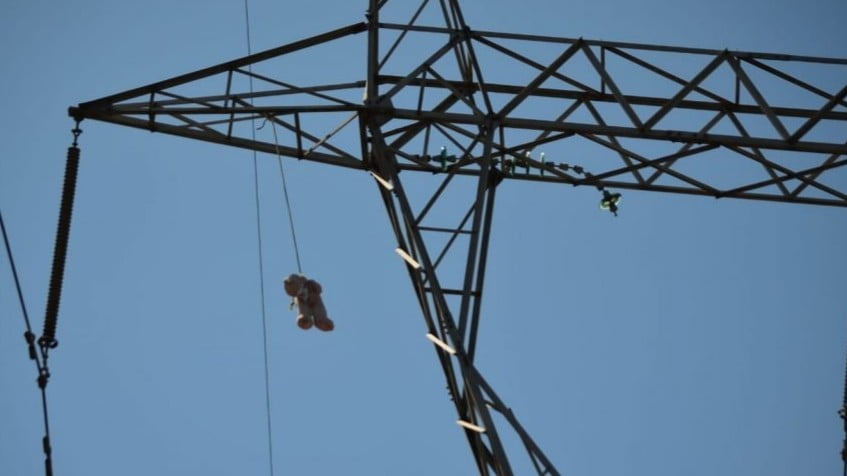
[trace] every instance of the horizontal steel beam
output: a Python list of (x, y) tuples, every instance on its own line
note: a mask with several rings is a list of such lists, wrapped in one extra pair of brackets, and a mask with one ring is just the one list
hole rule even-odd
[[(737, 51), (649, 44), (586, 39), (512, 33), (478, 30), (473, 30), (472, 34), (478, 37), (507, 39), (560, 44), (570, 44), (581, 42), (589, 46), (610, 48), (704, 55), (716, 55), (727, 51), (732, 55), (739, 58), (748, 58), (781, 61), (791, 61), (830, 64), (847, 65), (847, 58), (837, 58), (758, 52)], [(380, 28), (388, 30), (411, 31), (451, 35), (464, 32), (454, 29), (441, 27), (406, 25), (390, 23), (381, 23)]]
[[(730, 101), (722, 102), (716, 102), (693, 100), (681, 100), (674, 104), (674, 109), (684, 109), (714, 111), (725, 111), (743, 114), (762, 114), (762, 110), (758, 105), (748, 104), (738, 104)], [(586, 91), (546, 88), (537, 88), (532, 92), (531, 97), (538, 97), (614, 103), (618, 102), (613, 94)], [(771, 107), (772, 111), (781, 116), (842, 120), (847, 121), (847, 112), (829, 110), (782, 107)], [(622, 95), (630, 104), (648, 106), (664, 106), (671, 98), (632, 95)], [(522, 86), (493, 83), (486, 83), (485, 88), (488, 93), (517, 94), (523, 90)], [(410, 86), (421, 86), (429, 88), (447, 88), (442, 82), (430, 79), (415, 78), (408, 81)], [(478, 86), (474, 83), (466, 83), (459, 81), (446, 81), (455, 89), (470, 94), (479, 91)], [(379, 77), (380, 83), (389, 84), (394, 84), (405, 78), (399, 76), (383, 75)]]
[(237, 59), (144, 86), (81, 104), (79, 108), (92, 107), (104, 104), (112, 104), (136, 97), (151, 94), (166, 89), (246, 66), (272, 58), (304, 49), (354, 34), (360, 33), (367, 30), (367, 23), (356, 23), (344, 27), (271, 49), (260, 52)]
[[(785, 140), (776, 139), (725, 135), (673, 130), (643, 130), (632, 127), (613, 126), (522, 118), (498, 118), (501, 126), (508, 128), (543, 131), (571, 132), (577, 134), (585, 134), (644, 139), (695, 144), (710, 144), (803, 152), (809, 152), (835, 154), (847, 154), (847, 144), (815, 142), (802, 142), (791, 143)], [(389, 112), (394, 118), (430, 122), (439, 122), (480, 126), (488, 119), (472, 114), (442, 112), (420, 111), (405, 109), (394, 109)]]

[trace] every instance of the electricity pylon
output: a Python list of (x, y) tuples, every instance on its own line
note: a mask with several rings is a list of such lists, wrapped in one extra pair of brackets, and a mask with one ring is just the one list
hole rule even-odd
[[(847, 83), (847, 59), (839, 59), (599, 41), (473, 30), (467, 26), (457, 0), (422, 1), (406, 23), (385, 22), (387, 0), (370, 0), (365, 21), (225, 63), (71, 107), (68, 113), (77, 120), (90, 119), (368, 172), (374, 177), (397, 241), (397, 254), (404, 260), (452, 400), (480, 474), (513, 475), (499, 432), (509, 428), (517, 434), (539, 476), (560, 474), (475, 364), (489, 237), (497, 188), (505, 180), (527, 180), (598, 188), (603, 207), (616, 213), (621, 189), (847, 207), (847, 183), (835, 174), (847, 163)], [(346, 61), (328, 53), (337, 45), (365, 36), (367, 54), (362, 77), (349, 79)], [(314, 54), (337, 64), (334, 80), (296, 64)], [(273, 129), (273, 139), (254, 138), (251, 124), (257, 120)], [(836, 88), (816, 85), (806, 75), (839, 77)], [(440, 26), (418, 24), (434, 15)], [(548, 158), (536, 149), (557, 150)], [(333, 128), (326, 125), (334, 118), (340, 119)]]

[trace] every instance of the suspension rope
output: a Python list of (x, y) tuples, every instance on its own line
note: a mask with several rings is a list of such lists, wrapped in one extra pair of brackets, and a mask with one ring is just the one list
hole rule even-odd
[(283, 189), (287, 213), (289, 223), (297, 266), (299, 274), (303, 274), (296, 235), (292, 209), (288, 191), (286, 179), (283, 166), (282, 156), (279, 148), (279, 144), (277, 134), (276, 123), (273, 116), (269, 116), (269, 119), (272, 126), (278, 165)]
[[(260, 293), (263, 342), (263, 351), (266, 418), (268, 449), (269, 475), (274, 476), (273, 443), (273, 439), (269, 377), (268, 340), (264, 277), (262, 232), (257, 153), (254, 149), (252, 153), (254, 178), (254, 194), (256, 214)], [(248, 0), (244, 0), (244, 8), (247, 52), (248, 56), (252, 54), (250, 22)], [(251, 94), (250, 103), (253, 104), (253, 77), (251, 73), (249, 77), (249, 89)], [(255, 119), (251, 119), (251, 132), (254, 143), (256, 136)], [(248, 73), (252, 72), (252, 64), (248, 64)]]
[(38, 375), (37, 382), (41, 396), (43, 422), (45, 431), (42, 441), (42, 448), (45, 455), (45, 476), (52, 476), (52, 450), (50, 436), (46, 388), (50, 373), (47, 367), (46, 349), (42, 349), (41, 356), (36, 350), (36, 338), (31, 325), (14, 259), (10, 242), (3, 217), (0, 211), (0, 228), (17, 292), (26, 330), (24, 336), (28, 349), (28, 357), (35, 362)]

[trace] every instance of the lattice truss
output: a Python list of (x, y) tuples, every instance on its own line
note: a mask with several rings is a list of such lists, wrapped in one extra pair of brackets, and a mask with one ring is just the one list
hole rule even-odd
[[(494, 167), (510, 170), (507, 177), (619, 188), (847, 206), (845, 160), (847, 149), (847, 60), (646, 45), (457, 29), (451, 16), (447, 27), (418, 26), (428, 15), (444, 24), (435, 2), (431, 3), (408, 23), (379, 23), (383, 48), (375, 78), (380, 99), (377, 105), (363, 104), (367, 74), (365, 62), (349, 57), (351, 49), (365, 52), (368, 23), (359, 23), (217, 66), (83, 104), (71, 111), (73, 115), (274, 153), (274, 139), (253, 141), (248, 127), (237, 127), (255, 119), (272, 120), (288, 133), (279, 135), (281, 155), (367, 170), (365, 125), (368, 116), (379, 115), (388, 147), (396, 154), (401, 169), (478, 175), (483, 147), (480, 126), (495, 121)], [(561, 164), (584, 166), (589, 178)], [(440, 147), (447, 147), (446, 166), (440, 159)], [(246, 78), (253, 78), (254, 93), (249, 91)]]
[(466, 25), (456, 0), (423, 1), (414, 10), (406, 3), (371, 0), (365, 21), (216, 66), (71, 107), (70, 115), (365, 171), (374, 175), (397, 240), (397, 251), (405, 262), (456, 411), (481, 474), (513, 474), (498, 428), (514, 431), (538, 474), (560, 474), (475, 366), (489, 231), (497, 186), (505, 180), (527, 180), (611, 189), (628, 189), (838, 206), (847, 206), (847, 60), (649, 45), (472, 30)]

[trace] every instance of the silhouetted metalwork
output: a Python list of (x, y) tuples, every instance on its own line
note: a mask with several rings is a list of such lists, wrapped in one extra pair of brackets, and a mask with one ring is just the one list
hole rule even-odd
[[(803, 76), (821, 68), (847, 79), (847, 59), (839, 59), (651, 45), (472, 30), (467, 26), (457, 0), (422, 1), (406, 23), (382, 22), (386, 1), (370, 0), (365, 22), (356, 23), (280, 47), (72, 107), (68, 113), (77, 120), (90, 119), (364, 171), (374, 176), (421, 308), (428, 333), (447, 381), (447, 388), (481, 474), (513, 474), (499, 431), (508, 427), (518, 435), (538, 475), (558, 475), (557, 470), (475, 365), (489, 236), (497, 187), (505, 180), (524, 180), (594, 187), (602, 193), (601, 206), (616, 214), (622, 189), (846, 207), (847, 197), (843, 176), (847, 146), (847, 83), (829, 91)], [(329, 56), (326, 50), (359, 34), (367, 37), (364, 78), (348, 78), (357, 72), (332, 63), (350, 52)], [(248, 126), (255, 119), (269, 121), (288, 135), (266, 140), (255, 139)], [(284, 61), (313, 51), (326, 60), (312, 74)], [(453, 199), (448, 212), (432, 212), (450, 186), (468, 192), (464, 209)], [(437, 185), (431, 194), (407, 191), (408, 172), (420, 172)], [(458, 278), (439, 268), (444, 260), (457, 257), (464, 267)], [(417, 23), (433, 10), (443, 26), (422, 26)], [(309, 84), (296, 84), (290, 77), (308, 77)], [(247, 90), (246, 79), (252, 79), (257, 89)], [(393, 40), (389, 48), (380, 48), (383, 39)], [(533, 150), (547, 149), (534, 159)]]

